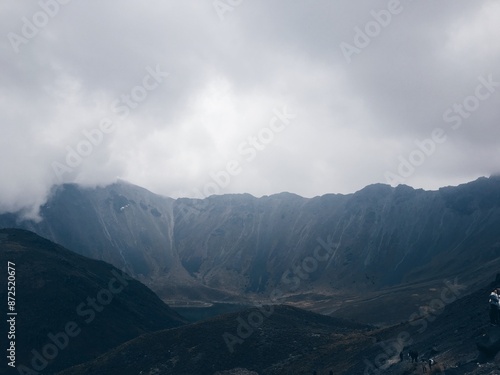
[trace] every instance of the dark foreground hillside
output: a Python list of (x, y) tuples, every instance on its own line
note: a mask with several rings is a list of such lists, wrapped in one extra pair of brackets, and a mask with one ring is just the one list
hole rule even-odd
[[(0, 235), (1, 280), (7, 280), (7, 262), (15, 263), (15, 312), (17, 312), (15, 329), (16, 371), (2, 363), (1, 371), (20, 373), (33, 374), (33, 370), (45, 374), (51, 374), (68, 367), (89, 360), (122, 343), (147, 332), (180, 326), (185, 321), (160, 300), (155, 294), (142, 284), (107, 263), (88, 259), (63, 248), (30, 232), (16, 229), (2, 229)], [(7, 302), (7, 287), (0, 289), (0, 300)], [(3, 318), (2, 333), (11, 328)], [(2, 354), (7, 352), (6, 340), (2, 340)]]
[[(226, 371), (238, 368), (250, 370), (262, 374), (308, 373), (311, 368), (325, 369), (334, 363), (342, 363), (344, 368), (330, 368), (337, 373), (348, 373), (349, 369), (357, 360), (357, 351), (371, 343), (371, 338), (367, 335), (369, 327), (324, 316), (287, 306), (265, 307), (262, 313), (256, 308), (233, 314), (224, 315), (199, 323), (175, 329), (145, 335), (126, 343), (91, 362), (62, 372), (60, 375), (105, 374), (135, 375), (140, 374), (185, 374), (212, 375), (220, 371)], [(247, 322), (254, 322), (257, 328), (250, 327)], [(224, 333), (227, 337), (229, 345), (225, 342)], [(238, 337), (238, 327), (242, 336)], [(228, 337), (233, 334), (233, 341)], [(242, 326), (241, 320), (247, 323)]]
[[(500, 329), (489, 325), (487, 301), (491, 285), (461, 297), (464, 285), (451, 281), (429, 303), (433, 308), (426, 306), (416, 307), (410, 322), (386, 328), (374, 328), (319, 315), (288, 306), (275, 306), (274, 311), (255, 328), (241, 326), (242, 322), (252, 321), (252, 315), (259, 324), (257, 309), (222, 316), (199, 323), (170, 330), (147, 334), (126, 343), (95, 360), (62, 372), (58, 375), (108, 375), (112, 374), (129, 375), (168, 375), (247, 375), (308, 374), (329, 375), (331, 370), (334, 375), (410, 375), (423, 374), (422, 360), (432, 359), (436, 362), (432, 369), (426, 368), (427, 374), (470, 375), (500, 375), (500, 355), (487, 355), (477, 350), (477, 342), (484, 340), (484, 335), (497, 333), (500, 340)], [(410, 350), (418, 352), (418, 363), (410, 363), (407, 355)], [(226, 333), (234, 335), (232, 344), (233, 353), (223, 339)], [(237, 337), (239, 324), (240, 330), (247, 337), (240, 341)], [(400, 361), (399, 354), (404, 351), (404, 361)]]
[[(428, 304), (415, 309), (410, 322), (391, 327), (372, 334), (374, 341), (373, 346), (360, 353), (364, 361), (363, 366), (357, 366), (351, 374), (385, 374), (389, 375), (412, 374), (423, 374), (422, 363), (410, 363), (406, 355), (410, 349), (419, 352), (419, 360), (432, 358), (436, 363), (433, 367), (433, 373), (452, 375), (500, 375), (500, 355), (496, 354), (496, 350), (492, 353), (479, 352), (477, 344), (483, 342), (488, 342), (487, 337), (492, 336), (500, 345), (500, 328), (491, 326), (489, 322), (488, 306), (488, 297), (493, 287), (500, 286), (500, 283), (494, 283), (459, 298), (460, 294), (466, 291), (465, 286), (456, 282), (448, 283), (451, 288), (444, 287), (435, 294), (436, 298), (430, 299)], [(401, 348), (397, 339), (402, 337), (407, 338), (404, 342), (405, 361), (400, 362), (397, 349)], [(451, 303), (455, 292), (457, 300)]]

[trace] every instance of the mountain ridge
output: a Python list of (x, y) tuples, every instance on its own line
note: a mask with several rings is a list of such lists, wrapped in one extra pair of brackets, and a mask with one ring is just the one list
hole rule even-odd
[[(287, 192), (258, 198), (249, 194), (213, 196), (203, 199), (161, 197), (133, 184), (121, 183), (94, 189), (68, 185), (61, 186), (41, 210), (42, 222), (16, 222), (14, 215), (0, 215), (0, 227), (16, 226), (31, 230), (88, 257), (104, 260), (124, 269), (150, 287), (166, 301), (196, 301), (249, 302), (268, 299), (274, 289), (281, 288), (289, 300), (299, 300), (298, 295), (311, 297), (305, 303), (314, 308), (318, 303), (331, 304), (323, 311), (332, 311), (343, 306), (345, 300), (361, 291), (367, 294), (400, 285), (422, 283), (432, 280), (438, 285), (443, 279), (463, 275), (466, 270), (477, 269), (466, 281), (479, 283), (489, 277), (499, 264), (500, 242), (496, 231), (500, 224), (500, 177), (490, 177), (453, 187), (445, 187), (435, 191), (427, 191), (403, 185), (394, 188), (383, 184), (374, 184), (348, 195), (334, 194), (305, 198)], [(332, 250), (327, 260), (314, 259), (315, 250), (320, 242), (331, 244)], [(487, 266), (483, 273), (478, 270), (483, 265)], [(288, 288), (294, 279), (294, 288)]]

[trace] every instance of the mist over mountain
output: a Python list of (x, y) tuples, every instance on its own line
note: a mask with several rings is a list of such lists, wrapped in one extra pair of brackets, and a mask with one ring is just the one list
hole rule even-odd
[(358, 295), (402, 285), (435, 282), (459, 276), (468, 283), (485, 281), (498, 267), (500, 214), (500, 177), (489, 177), (455, 187), (442, 188), (437, 191), (426, 191), (405, 186), (371, 185), (353, 194), (344, 195), (332, 194), (310, 199), (287, 193), (256, 198), (248, 194), (213, 196), (203, 199), (175, 199), (159, 196), (139, 187), (122, 182), (102, 188), (89, 189), (70, 184), (59, 187), (41, 211), (42, 222), (21, 221), (13, 214), (0, 216), (0, 226), (29, 229), (85, 256), (106, 261), (138, 278), (152, 288), (166, 301), (228, 301), (237, 302), (269, 299), (272, 292), (278, 290), (290, 301), (310, 301), (317, 307), (326, 302), (325, 312), (341, 307), (345, 298), (335, 299), (335, 295)]
[[(4, 357), (0, 370), (25, 375), (420, 375), (429, 359), (426, 375), (500, 375), (500, 288), (500, 230), (500, 42), (500, 0), (267, 1), (263, 0), (103, 1), (37, 0), (0, 2), (0, 127), (0, 272), (4, 319), (1, 333)], [(415, 362), (405, 361), (400, 352), (413, 355)]]

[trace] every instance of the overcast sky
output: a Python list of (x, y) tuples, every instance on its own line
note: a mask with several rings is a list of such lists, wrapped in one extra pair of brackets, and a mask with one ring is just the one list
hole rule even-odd
[(108, 184), (120, 178), (170, 197), (246, 192), (259, 196), (288, 191), (308, 197), (329, 193), (351, 193), (371, 183), (402, 183), (431, 190), (499, 172), (500, 167), (500, 84), (500, 1), (435, 0), (425, 1), (323, 0), (304, 1), (224, 0), (141, 1), (53, 0), (31, 1), (3, 0), (0, 4), (0, 173), (0, 211), (31, 210), (44, 202), (53, 184), (75, 182), (90, 186)]

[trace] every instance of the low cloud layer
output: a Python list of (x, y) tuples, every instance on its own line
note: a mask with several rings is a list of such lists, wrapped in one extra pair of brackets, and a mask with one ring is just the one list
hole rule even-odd
[(352, 192), (372, 183), (401, 183), (428, 189), (457, 184), (499, 171), (500, 159), (499, 149), (500, 47), (496, 38), (500, 33), (500, 4), (495, 1), (360, 1), (270, 2), (260, 1), (151, 1), (144, 5), (134, 1), (112, 1), (44, 0), (28, 3), (9, 0), (0, 4), (0, 120), (3, 132), (0, 141), (0, 212), (23, 210), (33, 218), (55, 184), (73, 181), (87, 186), (104, 185), (121, 178), (171, 197), (247, 192), (257, 196), (288, 191), (306, 196)]

